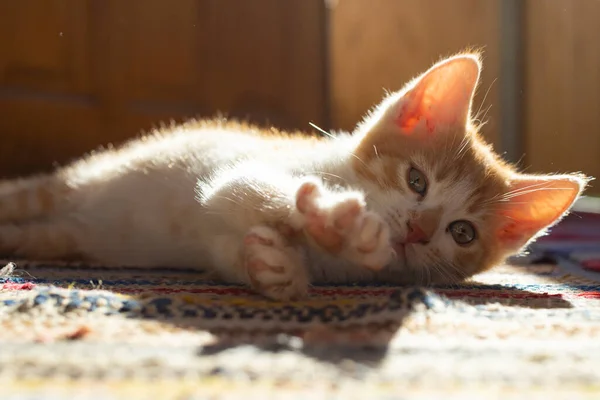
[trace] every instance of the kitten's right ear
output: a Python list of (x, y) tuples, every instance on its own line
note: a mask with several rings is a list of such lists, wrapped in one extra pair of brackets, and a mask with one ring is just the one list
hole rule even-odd
[(423, 123), (429, 134), (435, 132), (437, 127), (444, 126), (455, 126), (464, 128), (468, 120), (472, 101), (478, 81), (481, 67), (478, 58), (471, 56), (458, 56), (442, 62), (434, 66), (421, 77), (417, 81), (413, 88), (404, 95), (398, 111), (396, 122), (402, 133), (411, 135), (418, 127), (419, 123)]
[(403, 91), (395, 93), (385, 99), (373, 116), (376, 124), (394, 125), (400, 134), (416, 137), (420, 135), (429, 136), (442, 132), (455, 131), (456, 127), (464, 130), (469, 118), (471, 106), (481, 69), (481, 64), (478, 55), (466, 54), (449, 58), (438, 63), (408, 85)]

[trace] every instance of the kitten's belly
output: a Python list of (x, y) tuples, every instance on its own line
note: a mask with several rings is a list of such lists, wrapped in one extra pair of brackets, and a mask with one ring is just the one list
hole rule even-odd
[[(207, 256), (202, 235), (202, 229), (207, 229), (201, 218), (201, 207), (193, 198), (193, 186), (186, 182), (170, 182), (170, 185), (163, 187), (152, 182), (147, 184), (136, 182), (137, 189), (130, 191), (130, 198), (116, 190), (107, 190), (94, 196), (93, 200), (83, 205), (75, 217), (85, 228), (85, 234), (79, 238), (79, 250), (84, 257), (110, 265), (129, 265), (147, 267), (163, 267), (167, 266), (200, 268)], [(185, 191), (177, 193), (177, 189)]]
[(179, 241), (155, 235), (149, 235), (140, 230), (135, 240), (121, 239), (117, 233), (114, 238), (101, 233), (89, 235), (89, 238), (82, 243), (82, 252), (87, 258), (106, 265), (117, 266), (163, 267), (174, 267), (204, 269), (207, 265), (208, 255), (201, 243), (197, 243), (193, 246), (188, 245), (189, 240)]
[[(180, 220), (173, 220), (168, 213), (160, 214), (154, 213), (150, 219), (147, 215), (132, 214), (127, 222), (115, 216), (109, 216), (96, 220), (92, 227), (81, 241), (81, 252), (93, 260), (110, 265), (150, 267), (177, 267), (203, 269), (207, 267), (211, 257), (210, 244), (211, 235), (216, 232), (200, 218), (188, 217), (184, 223)], [(194, 208), (199, 209), (199, 205), (195, 202)]]

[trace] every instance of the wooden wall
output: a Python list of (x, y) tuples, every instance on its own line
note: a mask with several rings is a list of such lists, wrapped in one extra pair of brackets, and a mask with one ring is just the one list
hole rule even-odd
[[(525, 97), (524, 122), (526, 163), (532, 171), (579, 171), (600, 178), (600, 2), (592, 0), (552, 1), (547, 0), (527, 0), (526, 5), (525, 44)], [(600, 183), (592, 182), (590, 193), (600, 195)]]
[(284, 128), (308, 127), (308, 120), (323, 125), (326, 121), (325, 89), (325, 22), (324, 6), (322, 0), (177, 0), (20, 0), (0, 2), (0, 177), (29, 173), (49, 168), (55, 162), (62, 163), (102, 144), (121, 142), (162, 121), (177, 120), (195, 116), (212, 116), (218, 111), (264, 123), (270, 121)]
[(369, 108), (381, 100), (385, 90), (397, 90), (402, 88), (403, 84), (429, 67), (443, 56), (448, 56), (470, 47), (482, 48), (484, 52), (484, 71), (476, 102), (477, 109), (480, 105), (489, 123), (482, 129), (490, 142), (498, 143), (499, 87), (502, 83), (499, 79), (499, 7), (501, 0), (454, 0), (450, 1), (430, 0), (341, 0), (333, 3), (330, 13), (330, 59), (332, 128), (351, 130)]

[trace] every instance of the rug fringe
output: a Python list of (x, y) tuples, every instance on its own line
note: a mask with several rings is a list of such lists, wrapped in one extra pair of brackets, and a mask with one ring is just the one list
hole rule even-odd
[(9, 262), (8, 264), (1, 269), (0, 270), (0, 277), (11, 277), (13, 274), (15, 270), (16, 266), (16, 264)]

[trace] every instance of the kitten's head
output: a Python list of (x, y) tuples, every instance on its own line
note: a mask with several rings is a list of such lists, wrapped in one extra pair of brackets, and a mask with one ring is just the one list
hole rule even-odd
[(402, 269), (406, 275), (432, 282), (455, 282), (491, 267), (510, 255), (517, 253), (562, 217), (581, 193), (589, 179), (581, 175), (523, 175), (501, 160), (480, 137), (470, 115), (473, 97), (479, 79), (481, 64), (478, 55), (467, 54), (453, 57), (438, 63), (399, 92), (390, 95), (359, 125), (355, 134), (360, 141), (356, 149), (353, 167), (367, 189), (369, 206), (384, 216), (389, 223), (398, 257), (393, 269)]

